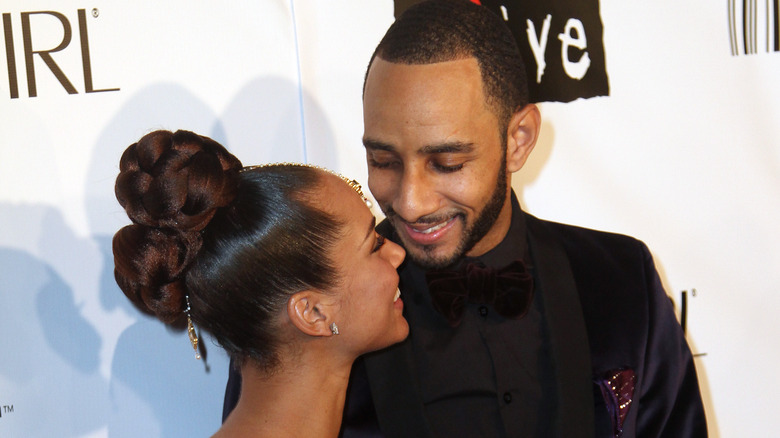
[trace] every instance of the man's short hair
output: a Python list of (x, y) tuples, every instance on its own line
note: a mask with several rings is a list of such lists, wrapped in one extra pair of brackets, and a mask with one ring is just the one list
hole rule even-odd
[(433, 0), (414, 5), (405, 11), (390, 27), (376, 49), (369, 63), (368, 70), (377, 56), (388, 62), (407, 64), (428, 64), (474, 57), (477, 61), (480, 69), (484, 92), (488, 106), (498, 118), (502, 131), (507, 126), (509, 119), (514, 112), (528, 103), (528, 88), (525, 67), (514, 37), (501, 18), (486, 8), (465, 0)]

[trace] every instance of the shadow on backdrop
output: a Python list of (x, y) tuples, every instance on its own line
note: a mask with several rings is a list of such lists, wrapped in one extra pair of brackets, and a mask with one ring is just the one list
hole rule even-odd
[[(0, 424), (0, 436), (83, 436), (99, 430), (106, 425), (108, 383), (99, 370), (99, 357), (102, 341), (97, 329), (82, 315), (82, 311), (74, 296), (73, 287), (66, 282), (49, 263), (27, 252), (17, 249), (0, 247), (0, 301), (3, 307), (3, 316), (0, 320), (0, 350), (5, 358), (0, 369), (0, 377), (4, 383), (1, 393), (3, 405), (15, 405), (14, 414), (5, 416)], [(40, 244), (42, 253), (59, 247), (71, 259), (89, 257), (82, 250), (91, 243), (78, 238), (66, 224), (58, 210), (48, 206), (0, 204), (0, 222), (22, 236), (35, 236), (41, 233)]]
[[(325, 113), (313, 97), (304, 91), (301, 98), (297, 86), (282, 78), (276, 77), (260, 77), (246, 84), (234, 97), (223, 112), (217, 126), (211, 128), (211, 136), (224, 145), (241, 160), (244, 165), (281, 162), (312, 162), (331, 169), (339, 169), (334, 136), (330, 124)], [(299, 104), (302, 100), (304, 104), (302, 111)], [(304, 122), (306, 127), (302, 134), (301, 130)]]

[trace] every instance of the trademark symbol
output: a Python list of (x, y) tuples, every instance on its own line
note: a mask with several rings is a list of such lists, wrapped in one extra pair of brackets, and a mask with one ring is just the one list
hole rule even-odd
[(91, 11), (91, 15), (95, 18), (97, 18), (100, 14), (98, 8), (93, 8)]
[(6, 414), (15, 412), (14, 411), (14, 406), (12, 405), (4, 405), (0, 411), (0, 418), (2, 418), (2, 416), (4, 413)]

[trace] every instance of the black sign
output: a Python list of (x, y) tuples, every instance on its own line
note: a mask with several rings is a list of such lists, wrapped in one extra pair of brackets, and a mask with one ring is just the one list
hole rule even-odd
[[(514, 35), (526, 65), (528, 76), (530, 98), (532, 102), (553, 101), (567, 102), (580, 98), (610, 95), (603, 42), (603, 28), (598, 0), (549, 0), (544, 2), (536, 0), (471, 0), (475, 3), (481, 4), (503, 18)], [(396, 17), (411, 5), (420, 2), (413, 0), (395, 0), (395, 11)]]

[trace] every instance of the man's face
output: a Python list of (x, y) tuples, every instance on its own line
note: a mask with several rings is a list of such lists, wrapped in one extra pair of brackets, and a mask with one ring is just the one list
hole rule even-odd
[(364, 144), (366, 149), (369, 174), (368, 186), (397, 232), (409, 255), (416, 262), (427, 267), (443, 267), (454, 263), (463, 255), (478, 256), (495, 247), (505, 236), (511, 219), (504, 145), (496, 116), (486, 105), (478, 63), (472, 58), (422, 65), (393, 64), (376, 57), (367, 76), (364, 98)]

